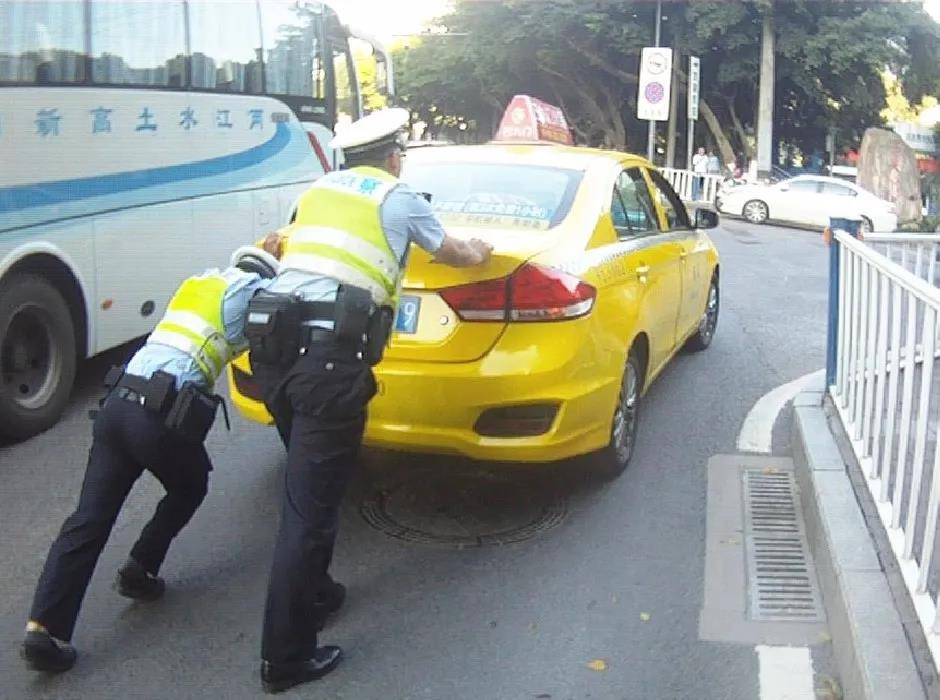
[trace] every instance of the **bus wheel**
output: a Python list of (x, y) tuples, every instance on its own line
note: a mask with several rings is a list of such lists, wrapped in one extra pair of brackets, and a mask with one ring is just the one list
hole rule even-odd
[(68, 401), (76, 371), (76, 352), (74, 324), (67, 305), (59, 291), (42, 277), (29, 274), (16, 274), (0, 282), (0, 437), (9, 440), (23, 440), (47, 429), (56, 423)]

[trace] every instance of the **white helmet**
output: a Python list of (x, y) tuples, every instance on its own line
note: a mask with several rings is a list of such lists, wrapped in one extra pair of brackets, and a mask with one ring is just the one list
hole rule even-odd
[(233, 252), (230, 262), (231, 266), (236, 267), (244, 271), (255, 273), (266, 279), (274, 278), (279, 272), (279, 261), (272, 255), (261, 248), (251, 245), (239, 247)]

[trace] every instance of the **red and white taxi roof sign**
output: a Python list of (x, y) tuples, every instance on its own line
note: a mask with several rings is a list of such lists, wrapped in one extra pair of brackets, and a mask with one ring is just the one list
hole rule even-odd
[(494, 141), (547, 141), (569, 145), (573, 145), (572, 136), (563, 112), (560, 108), (527, 95), (515, 95), (509, 103), (495, 137)]

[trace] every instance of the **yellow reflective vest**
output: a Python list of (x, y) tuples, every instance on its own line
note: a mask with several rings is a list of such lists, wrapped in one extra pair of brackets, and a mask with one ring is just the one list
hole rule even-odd
[(231, 347), (226, 340), (222, 314), (223, 299), (229, 283), (221, 274), (209, 274), (186, 279), (170, 301), (166, 313), (148, 338), (148, 343), (156, 343), (177, 348), (191, 357), (200, 369), (211, 386), (221, 374), (228, 362), (232, 360), (237, 349)]
[(368, 290), (378, 306), (397, 306), (400, 266), (396, 255), (389, 245), (381, 225), (380, 208), (386, 197), (398, 184), (397, 178), (382, 170), (370, 167), (356, 167), (348, 170), (331, 172), (318, 179), (300, 199), (294, 224), (287, 230), (280, 263), (280, 270), (292, 269), (323, 275), (342, 283)]

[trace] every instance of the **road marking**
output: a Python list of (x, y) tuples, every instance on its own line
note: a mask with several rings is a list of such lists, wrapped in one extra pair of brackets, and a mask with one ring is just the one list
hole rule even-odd
[(812, 660), (809, 647), (786, 647), (757, 645), (755, 650), (759, 658), (759, 700), (815, 700)]
[(817, 385), (821, 389), (825, 374), (825, 370), (821, 369), (777, 387), (764, 395), (756, 402), (746, 417), (738, 437), (737, 446), (738, 451), (743, 452), (770, 454), (771, 450), (773, 428), (780, 411), (801, 392)]

